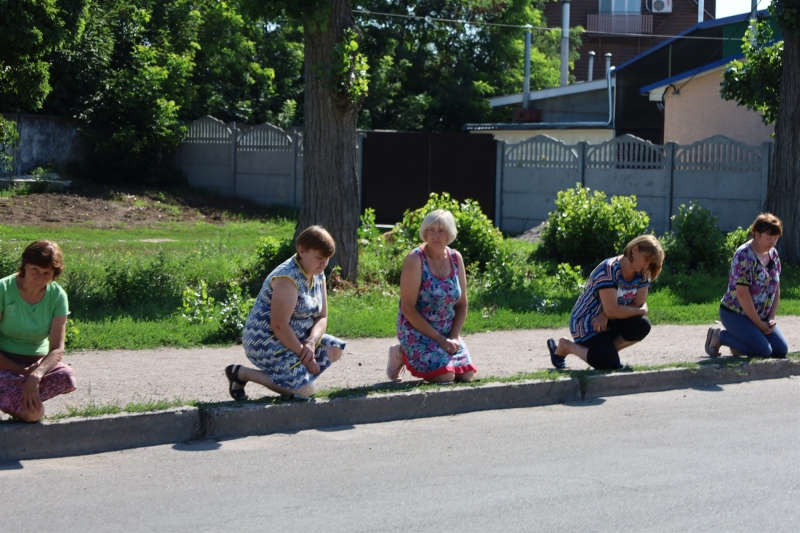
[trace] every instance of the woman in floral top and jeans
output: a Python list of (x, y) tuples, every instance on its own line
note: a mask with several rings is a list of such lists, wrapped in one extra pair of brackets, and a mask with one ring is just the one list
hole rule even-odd
[(713, 328), (708, 329), (705, 350), (710, 357), (718, 357), (720, 346), (728, 346), (733, 355), (784, 358), (788, 352), (788, 345), (775, 320), (780, 301), (780, 282), (781, 264), (775, 246), (782, 233), (782, 221), (772, 214), (762, 213), (754, 222), (751, 229), (753, 239), (738, 248), (733, 256), (727, 292), (722, 298), (719, 315), (725, 329)]

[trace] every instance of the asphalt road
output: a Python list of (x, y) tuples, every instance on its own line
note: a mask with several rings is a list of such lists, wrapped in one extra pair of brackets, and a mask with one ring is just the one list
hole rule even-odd
[(633, 395), (553, 406), (488, 412), (213, 442), (162, 446), (71, 458), (0, 463), (0, 528), (4, 533), (35, 531), (530, 531), (689, 531), (796, 532), (800, 523), (800, 380), (787, 378), (726, 386)]

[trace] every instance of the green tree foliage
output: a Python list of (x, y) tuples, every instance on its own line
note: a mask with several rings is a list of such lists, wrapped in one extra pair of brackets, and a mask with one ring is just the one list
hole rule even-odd
[(196, 2), (185, 0), (162, 2), (155, 0), (94, 0), (82, 38), (66, 49), (52, 54), (55, 90), (45, 107), (47, 111), (74, 116), (80, 120), (82, 131), (93, 143), (94, 155), (91, 161), (98, 175), (115, 178), (156, 179), (165, 167), (164, 158), (181, 140), (186, 128), (179, 123), (181, 108), (191, 97), (189, 85), (199, 44), (198, 36), (202, 20)]
[(38, 109), (51, 89), (49, 64), (46, 60), (47, 54), (80, 38), (83, 30), (89, 0), (2, 0), (0, 4), (0, 110), (23, 112)]
[(734, 100), (752, 110), (762, 113), (762, 119), (765, 124), (774, 124), (777, 117), (782, 66), (783, 40), (772, 42), (773, 32), (768, 22), (758, 22), (755, 31), (749, 27), (744, 37), (742, 47), (746, 60), (745, 62), (734, 60), (725, 68), (720, 94), (725, 100)]
[[(370, 95), (365, 99), (359, 123), (363, 128), (436, 131), (458, 131), (466, 122), (507, 121), (511, 118), (507, 109), (496, 110), (489, 107), (487, 98), (493, 95), (519, 92), (523, 86), (524, 29), (482, 25), (462, 25), (446, 22), (362, 14), (356, 16), (365, 35), (363, 47), (371, 62)], [(540, 1), (522, 0), (503, 2), (492, 0), (369, 0), (362, 3), (363, 9), (375, 13), (386, 13), (497, 24), (544, 26)], [(531, 86), (534, 90), (559, 84), (559, 61), (560, 31), (546, 32), (534, 31), (532, 35)], [(577, 57), (574, 52), (580, 43), (580, 29), (572, 34), (573, 60)]]
[(202, 20), (197, 37), (199, 48), (195, 55), (195, 65), (188, 88), (187, 102), (179, 112), (183, 118), (194, 119), (207, 115), (226, 121), (253, 122), (259, 118), (265, 120), (269, 114), (268, 106), (275, 93), (274, 81), (275, 70), (265, 65), (265, 57), (259, 57), (258, 43), (266, 39), (264, 25), (245, 18), (236, 4), (213, 0), (206, 0), (198, 4)]
[(783, 40), (771, 45), (766, 42), (771, 36), (762, 23), (756, 31), (757, 43), (752, 47), (746, 39), (743, 45), (746, 63), (734, 62), (729, 65), (724, 74), (725, 79), (721, 92), (722, 97), (763, 113), (765, 123), (775, 123), (775, 148), (766, 202), (763, 208), (781, 218), (784, 224), (784, 234), (777, 247), (786, 262), (800, 263), (800, 160), (796, 157), (800, 147), (800, 0), (774, 0), (769, 7), (770, 13), (783, 34)]

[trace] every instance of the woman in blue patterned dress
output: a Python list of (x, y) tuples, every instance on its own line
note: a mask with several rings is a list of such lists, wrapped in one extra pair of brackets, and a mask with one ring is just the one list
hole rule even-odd
[(622, 255), (604, 260), (591, 274), (572, 311), (570, 325), (573, 340), (563, 337), (556, 343), (554, 339), (548, 339), (547, 344), (553, 366), (557, 369), (566, 369), (566, 355), (574, 354), (594, 368), (602, 370), (615, 370), (622, 367), (619, 357), (619, 351), (644, 339), (650, 333), (651, 325), (647, 317), (648, 309), (646, 302), (650, 282), (656, 279), (661, 271), (665, 254), (658, 240), (653, 235), (641, 235), (628, 243)]
[(224, 370), (229, 382), (229, 394), (237, 401), (248, 399), (244, 389), (247, 382), (258, 383), (288, 399), (292, 398), (306, 400), (314, 393), (314, 380), (327, 368), (341, 357), (345, 342), (325, 333), (327, 325), (327, 297), (324, 270), (335, 251), (335, 242), (326, 230), (319, 226), (311, 226), (299, 234), (296, 241), (297, 253), (273, 270), (266, 279), (244, 328), (243, 345), (247, 357), (258, 369), (245, 368), (240, 365), (230, 365)]
[(434, 383), (472, 380), (476, 371), (466, 347), (460, 335), (468, 310), (466, 278), (463, 258), (458, 251), (450, 249), (447, 245), (454, 241), (457, 235), (456, 225), (451, 212), (439, 209), (429, 214), (422, 223), (419, 233), (424, 244), (410, 252), (404, 261), (400, 284), (401, 297), (397, 322), (397, 334), (400, 344), (390, 347), (387, 368), (387, 375), (391, 381), (399, 381), (404, 367), (408, 368), (412, 375)]
[(720, 346), (728, 346), (733, 355), (784, 358), (788, 352), (788, 345), (775, 320), (780, 302), (780, 283), (781, 263), (775, 246), (782, 233), (782, 223), (778, 217), (768, 213), (761, 213), (751, 227), (753, 239), (739, 247), (733, 256), (727, 291), (721, 301), (719, 316), (725, 329), (709, 328), (706, 339), (705, 350), (710, 357), (718, 357)]

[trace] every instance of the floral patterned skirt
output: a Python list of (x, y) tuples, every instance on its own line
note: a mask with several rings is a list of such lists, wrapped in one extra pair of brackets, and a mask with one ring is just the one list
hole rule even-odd
[(449, 354), (434, 340), (415, 329), (402, 315), (397, 323), (397, 335), (402, 348), (405, 365), (413, 376), (424, 379), (430, 379), (449, 372), (460, 374), (468, 372), (477, 372), (477, 368), (472, 363), (469, 352), (461, 337), (457, 338), (461, 348), (454, 354)]
[[(60, 363), (55, 366), (41, 379), (39, 387), (41, 401), (46, 401), (58, 395), (73, 392), (76, 388), (75, 375), (73, 369), (67, 365)], [(26, 378), (12, 372), (0, 370), (0, 410), (12, 415), (23, 412), (22, 393)]]

